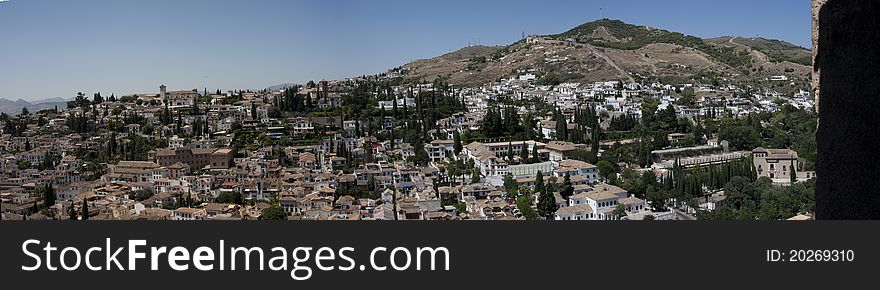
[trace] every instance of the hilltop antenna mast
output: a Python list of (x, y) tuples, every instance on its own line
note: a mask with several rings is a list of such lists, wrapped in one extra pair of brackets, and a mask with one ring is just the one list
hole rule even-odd
[(600, 9), (600, 20), (603, 19), (605, 19), (604, 14), (603, 8), (601, 6)]

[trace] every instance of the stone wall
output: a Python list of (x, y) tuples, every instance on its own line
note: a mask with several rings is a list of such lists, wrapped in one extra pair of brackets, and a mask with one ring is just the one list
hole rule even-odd
[(817, 133), (816, 219), (880, 219), (880, 16), (880, 0), (828, 0), (814, 2), (814, 35), (814, 71), (818, 72), (818, 85), (821, 89), (821, 100), (818, 104), (819, 110), (819, 127)]
[(816, 59), (818, 39), (819, 30), (818, 27), (819, 23), (818, 19), (820, 10), (823, 5), (828, 1), (826, 0), (812, 0), (812, 38), (813, 58), (813, 62), (814, 68), (812, 76), (812, 84), (813, 94), (815, 98), (816, 104), (815, 108), (818, 113), (819, 107), (818, 103), (820, 99), (819, 90), (819, 75), (820, 71), (816, 65)]

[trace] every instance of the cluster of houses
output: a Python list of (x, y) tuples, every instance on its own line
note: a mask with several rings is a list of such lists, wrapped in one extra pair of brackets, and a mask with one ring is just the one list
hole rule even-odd
[[(557, 220), (641, 219), (648, 214), (660, 219), (676, 219), (673, 213), (652, 213), (644, 200), (632, 196), (623, 189), (603, 182), (595, 165), (570, 158), (573, 151), (590, 149), (588, 145), (556, 140), (556, 123), (548, 116), (539, 116), (536, 125), (543, 140), (513, 140), (464, 144), (456, 154), (454, 134), (477, 130), (489, 104), (500, 98), (531, 99), (537, 97), (560, 108), (569, 119), (573, 110), (589, 103), (600, 114), (642, 116), (641, 99), (653, 96), (661, 101), (658, 110), (675, 105), (679, 114), (695, 116), (719, 112), (738, 114), (777, 108), (781, 98), (800, 107), (813, 106), (808, 94), (785, 98), (769, 92), (758, 96), (756, 104), (741, 95), (742, 89), (733, 86), (718, 88), (689, 86), (696, 92), (695, 104), (685, 105), (669, 93), (685, 87), (612, 81), (584, 84), (566, 83), (555, 86), (537, 86), (530, 71), (520, 76), (473, 88), (462, 88), (456, 92), (468, 109), (436, 121), (436, 126), (427, 133), (431, 141), (417, 147), (400, 139), (380, 141), (375, 136), (357, 136), (364, 124), (337, 116), (307, 116), (280, 118), (271, 113), (285, 91), (208, 93), (195, 90), (168, 91), (163, 84), (157, 94), (137, 94), (124, 101), (108, 101), (52, 112), (44, 124), (27, 123), (23, 133), (2, 132), (0, 144), (0, 191), (3, 219), (52, 219), (88, 204), (89, 219), (132, 220), (237, 220), (260, 219), (265, 209), (277, 205), (293, 219), (328, 220), (442, 220), (462, 219), (483, 220), (520, 219), (524, 218), (503, 188), (503, 177), (510, 175), (522, 186), (533, 187), (538, 171), (560, 182), (567, 175), (574, 186), (574, 195), (566, 199), (556, 192)], [(787, 172), (798, 165), (796, 152), (757, 148), (753, 154), (758, 173), (778, 181), (789, 180)], [(350, 79), (301, 88), (296, 94), (307, 97), (318, 108), (327, 110), (344, 106), (343, 97), (358, 80)], [(112, 150), (131, 150), (133, 136), (165, 144), (133, 157), (121, 153), (122, 160), (111, 161), (93, 156), (96, 148), (109, 151), (107, 140), (121, 140)], [(451, 160), (464, 160), (473, 163), (479, 174), (478, 182), (468, 183), (451, 180), (444, 168)], [(236, 144), (236, 135), (251, 133), (273, 140), (288, 136), (313, 142), (292, 146)], [(84, 117), (100, 130), (93, 134), (69, 134), (70, 118)], [(55, 187), (55, 202), (47, 212), (37, 206), (46, 198), (39, 194), (47, 183)], [(377, 108), (389, 110), (416, 102), (413, 98), (400, 98), (376, 103)], [(692, 159), (695, 164), (750, 155), (737, 152)], [(393, 87), (397, 92), (433, 90), (431, 83), (408, 87)], [(407, 160), (424, 150), (429, 166), (416, 166)], [(524, 162), (516, 153), (524, 150), (537, 153), (538, 162)], [(386, 117), (382, 125), (386, 130), (398, 126), (393, 117)], [(798, 178), (809, 179), (813, 172), (797, 172)], [(524, 106), (516, 109), (521, 115), (532, 109)], [(144, 122), (123, 122), (130, 118), (144, 118)], [(662, 161), (649, 170), (662, 171)], [(612, 213), (623, 206), (626, 215)], [(684, 137), (669, 135), (672, 142)], [(660, 161), (664, 152), (655, 152)], [(181, 113), (195, 109), (198, 113)]]

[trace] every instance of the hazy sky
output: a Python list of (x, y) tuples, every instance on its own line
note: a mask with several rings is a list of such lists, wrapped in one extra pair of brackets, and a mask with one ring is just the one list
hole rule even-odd
[(70, 98), (80, 91), (89, 94), (99, 91), (106, 95), (157, 92), (161, 83), (172, 89), (257, 89), (280, 83), (342, 78), (359, 75), (379, 73), (416, 59), (433, 57), (475, 43), (490, 45), (506, 45), (518, 40), (523, 32), (530, 34), (558, 33), (602, 16), (703, 37), (731, 35), (782, 39), (805, 47), (811, 46), (810, 0), (740, 0), (710, 1), (701, 0), (585, 1), (482, 1), (478, 0), (430, 1), (331, 1), (111, 0), (12, 0), (0, 3), (0, 97), (31, 100), (58, 97)]

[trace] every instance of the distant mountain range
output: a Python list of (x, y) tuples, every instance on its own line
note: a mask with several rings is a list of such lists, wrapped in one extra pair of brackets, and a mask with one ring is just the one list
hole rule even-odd
[(810, 79), (811, 52), (805, 48), (782, 41), (762, 38), (724, 37), (705, 39), (651, 27), (628, 24), (618, 20), (603, 19), (584, 24), (562, 33), (553, 35), (531, 36), (506, 46), (470, 46), (451, 53), (429, 59), (418, 60), (391, 70), (402, 73), (406, 79), (418, 81), (432, 81), (437, 78), (443, 78), (454, 84), (479, 85), (500, 79), (530, 73), (537, 76), (539, 83), (550, 84), (569, 81), (632, 80), (663, 81), (673, 83), (683, 83), (717, 77), (747, 82), (765, 79), (770, 76), (785, 75), (794, 80), (806, 82)]
[(54, 98), (32, 101), (28, 101), (21, 99), (14, 101), (4, 98), (0, 98), (0, 112), (12, 115), (20, 114), (23, 107), (26, 108), (31, 112), (36, 112), (45, 109), (50, 109), (55, 107), (66, 108), (67, 104), (67, 100), (59, 97)]
[(283, 83), (285, 84), (280, 84), (271, 86), (266, 88), (267, 90), (272, 91), (282, 90), (291, 87), (298, 86), (298, 84), (292, 83)]

